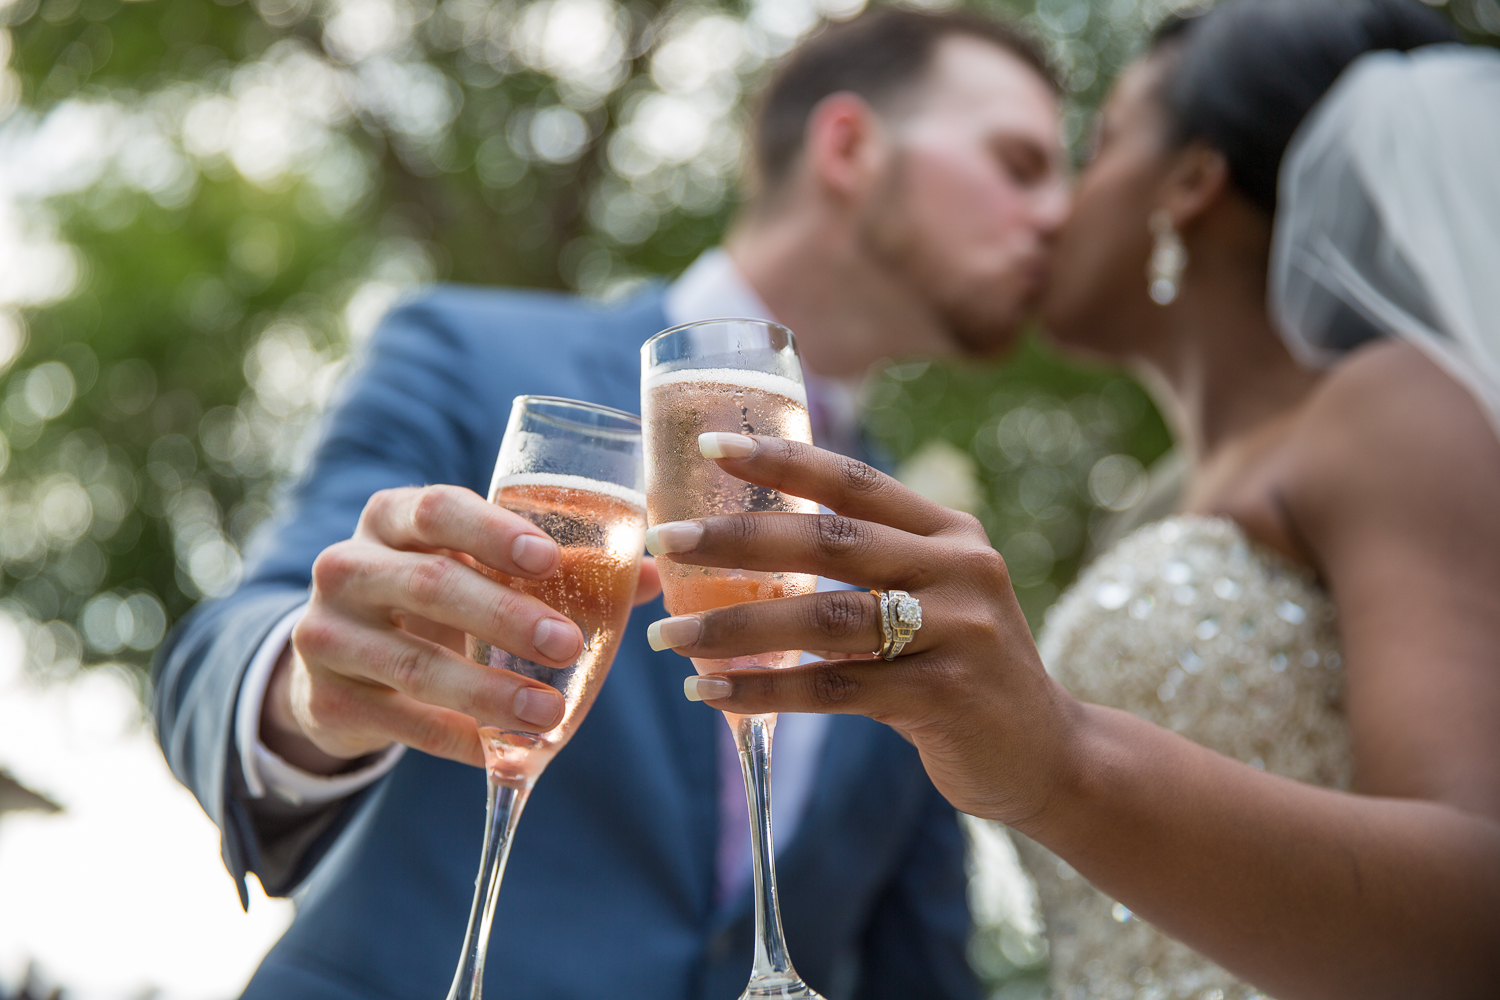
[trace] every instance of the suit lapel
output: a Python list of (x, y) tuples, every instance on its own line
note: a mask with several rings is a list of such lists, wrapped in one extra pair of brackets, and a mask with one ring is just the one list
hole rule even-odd
[[(723, 724), (719, 714), (683, 697), (683, 679), (694, 670), (690, 660), (671, 652), (657, 653), (643, 649), (646, 695), (653, 707), (653, 716), (662, 720), (669, 757), (665, 765), (678, 771), (679, 778), (674, 784), (685, 792), (686, 827), (670, 839), (679, 844), (703, 920), (710, 920), (714, 882), (714, 850), (718, 828), (717, 805), (716, 727)], [(606, 371), (610, 366), (595, 364), (588, 369), (609, 384), (609, 403), (631, 412), (640, 413), (639, 345), (669, 324), (662, 307), (662, 289), (658, 286), (624, 309), (619, 321), (623, 329), (608, 332), (604, 340), (630, 346), (617, 371)], [(631, 627), (643, 648), (646, 626), (667, 615), (660, 598), (634, 612)]]

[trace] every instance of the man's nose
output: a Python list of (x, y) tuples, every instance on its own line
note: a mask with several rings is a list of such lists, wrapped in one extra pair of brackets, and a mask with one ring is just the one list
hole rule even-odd
[(1066, 221), (1071, 211), (1072, 197), (1072, 186), (1065, 180), (1059, 179), (1040, 194), (1034, 205), (1034, 217), (1038, 230), (1044, 235), (1049, 237), (1055, 234)]

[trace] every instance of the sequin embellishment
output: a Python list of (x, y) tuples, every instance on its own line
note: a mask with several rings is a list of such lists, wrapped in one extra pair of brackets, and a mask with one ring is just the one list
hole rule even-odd
[[(1082, 700), (1125, 709), (1246, 764), (1322, 787), (1348, 788), (1352, 771), (1347, 725), (1341, 706), (1343, 677), (1332, 602), (1306, 571), (1250, 541), (1238, 525), (1225, 519), (1181, 515), (1137, 530), (1092, 565), (1050, 612), (1038, 646), (1050, 672)], [(1198, 954), (1169, 938), (1102, 893), (1039, 845), (1012, 833), (1020, 855), (1035, 880), (1047, 922), (1055, 996), (1068, 1000), (1153, 997), (1162, 1000), (1249, 1000), (1263, 996)]]

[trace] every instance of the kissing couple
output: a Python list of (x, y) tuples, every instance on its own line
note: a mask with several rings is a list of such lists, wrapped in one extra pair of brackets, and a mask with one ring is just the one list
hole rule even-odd
[[(754, 184), (726, 240), (674, 281), (605, 307), (551, 294), (440, 287), (394, 311), (376, 334), (239, 590), (182, 623), (158, 656), (155, 714), (166, 756), (222, 830), (229, 871), (299, 899), (297, 918), (250, 983), (247, 998), (432, 997), (444, 989), (467, 906), (482, 779), (476, 723), (543, 732), (563, 713), (555, 693), (463, 658), (464, 633), (541, 663), (568, 663), (583, 641), (575, 627), (472, 567), (533, 579), (556, 571), (557, 547), (481, 497), (512, 395), (544, 392), (638, 410), (637, 347), (659, 328), (717, 316), (764, 316), (798, 331), (817, 447), (735, 434), (703, 442), (728, 474), (819, 502), (834, 514), (726, 516), (655, 526), (651, 552), (679, 563), (809, 573), (855, 587), (667, 619), (648, 567), (631, 627), (592, 714), (528, 806), (496, 922), (487, 981), (507, 996), (735, 997), (753, 934), (738, 761), (713, 715), (681, 694), (736, 713), (782, 712), (774, 790), (786, 935), (805, 979), (827, 997), (979, 997), (967, 963), (962, 841), (953, 808), (1009, 826), (1040, 891), (1058, 997), (1492, 997), (1500, 970), (1500, 333), (1500, 55), (1459, 44), (1447, 22), (1418, 0), (1226, 0), (1197, 17), (1169, 20), (1114, 85), (1087, 166), (1068, 177), (1055, 79), (1036, 46), (1017, 30), (969, 14), (877, 10), (823, 30), (783, 59), (763, 89), (749, 138)], [(1090, 565), (1033, 642), (1000, 559), (974, 519), (921, 498), (864, 461), (851, 383), (893, 356), (1002, 354), (1033, 310), (1061, 348), (1133, 368), (1155, 395), (1190, 463), (1173, 517), (1141, 527)], [(696, 676), (688, 662), (789, 648), (832, 650), (836, 657), (783, 670)], [(882, 606), (921, 607), (904, 644), (884, 641)]]

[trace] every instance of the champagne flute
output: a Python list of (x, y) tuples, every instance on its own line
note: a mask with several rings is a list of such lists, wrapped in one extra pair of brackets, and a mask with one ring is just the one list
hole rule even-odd
[[(811, 428), (802, 373), (792, 332), (776, 324), (750, 319), (721, 319), (688, 324), (664, 331), (642, 345), (642, 394), (648, 518), (651, 525), (720, 514), (767, 511), (818, 513), (818, 504), (735, 479), (701, 456), (697, 439), (704, 432), (752, 433), (811, 443)], [(775, 715), (742, 716), (725, 712), (741, 758), (750, 817), (757, 940), (750, 981), (741, 998), (819, 998), (797, 974), (787, 954), (780, 918), (775, 875), (769, 774)], [(809, 574), (762, 572), (691, 566), (664, 559), (658, 562), (667, 609), (674, 615), (686, 615), (737, 603), (814, 593), (817, 578)], [(786, 651), (722, 660), (693, 658), (699, 674), (735, 669), (793, 666), (799, 662), (801, 651)]]
[(548, 533), (560, 548), (561, 566), (546, 580), (524, 580), (481, 566), (482, 571), (501, 584), (534, 597), (573, 620), (581, 629), (585, 644), (576, 662), (556, 669), (528, 661), (469, 635), (467, 653), (475, 661), (548, 683), (562, 693), (566, 707), (561, 723), (538, 735), (486, 726), (480, 728), (488, 781), (488, 807), (480, 869), (461, 958), (447, 1000), (480, 1000), (485, 958), (500, 885), (517, 822), (536, 779), (580, 725), (606, 677), (631, 613), (642, 554), (645, 526), (640, 420), (629, 413), (577, 401), (541, 396), (516, 397), (491, 481), (489, 500), (527, 519)]

